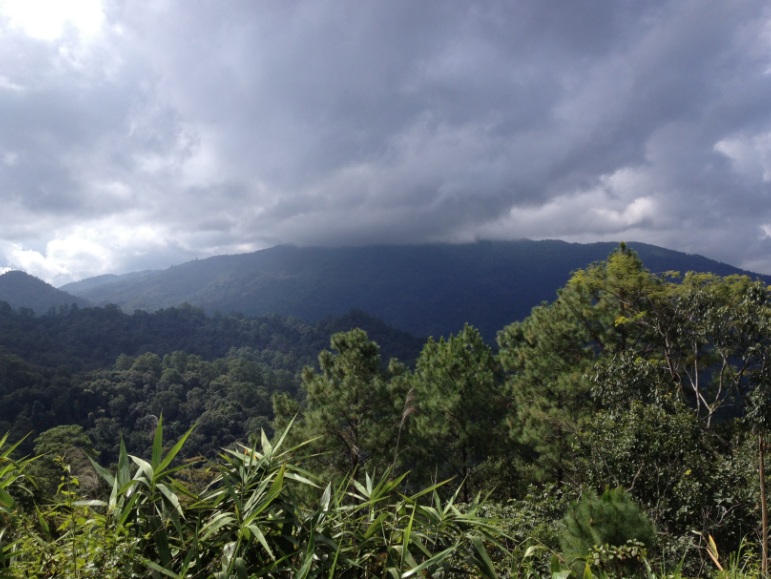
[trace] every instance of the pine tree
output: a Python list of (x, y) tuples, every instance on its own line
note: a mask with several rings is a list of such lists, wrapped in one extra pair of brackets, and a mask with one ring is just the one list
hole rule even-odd
[[(292, 435), (300, 439), (319, 437), (309, 448), (318, 454), (316, 459), (330, 474), (342, 474), (352, 472), (366, 463), (368, 471), (385, 469), (391, 464), (399, 426), (398, 405), (389, 387), (389, 377), (383, 369), (378, 345), (368, 339), (367, 333), (360, 329), (333, 334), (330, 342), (332, 351), (324, 350), (319, 355), (319, 372), (307, 366), (302, 374), (302, 388), (305, 398), (300, 408), (300, 417)], [(279, 401), (285, 409), (289, 407), (284, 401)]]
[(590, 394), (593, 384), (591, 379), (593, 366), (599, 358), (633, 347), (644, 347), (655, 338), (648, 328), (627, 323), (644, 315), (652, 297), (659, 291), (660, 282), (647, 271), (634, 253), (622, 246), (604, 262), (575, 272), (554, 303), (536, 307), (526, 320), (509, 325), (498, 334), (500, 360), (508, 375), (507, 388), (513, 412), (507, 418), (512, 443), (518, 448), (521, 473), (527, 481), (572, 481), (576, 484), (584, 467), (576, 446), (576, 437), (597, 407)]
[(472, 493), (484, 485), (488, 487), (496, 455), (504, 444), (500, 431), (501, 421), (506, 411), (498, 362), (492, 351), (475, 328), (466, 325), (460, 333), (438, 341), (429, 340), (420, 354), (411, 382), (416, 408), (409, 427), (411, 451), (415, 475), (430, 480), (438, 481), (454, 477), (463, 487), (463, 498), (468, 501)]

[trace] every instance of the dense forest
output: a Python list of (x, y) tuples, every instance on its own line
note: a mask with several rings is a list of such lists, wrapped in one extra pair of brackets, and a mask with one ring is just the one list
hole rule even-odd
[(0, 444), (0, 574), (11, 577), (414, 577), (754, 577), (768, 575), (768, 529), (765, 464), (771, 417), (771, 305), (768, 285), (745, 276), (648, 271), (636, 254), (622, 245), (605, 260), (575, 272), (553, 301), (534, 308), (527, 318), (502, 327), (493, 346), (470, 324), (450, 336), (418, 340), (360, 312), (314, 324), (278, 317), (210, 316), (191, 306), (125, 314), (117, 308), (58, 307), (44, 316), (0, 306), (0, 432), (9, 432)]
[(272, 395), (281, 391), (297, 396), (301, 369), (314, 363), (317, 353), (329, 344), (330, 335), (354, 328), (364, 328), (391, 356), (406, 360), (415, 360), (423, 342), (360, 311), (313, 324), (277, 317), (249, 318), (237, 315), (206, 316), (202, 310), (189, 306), (125, 315), (118, 307), (88, 308), (65, 306), (50, 309), (46, 315), (36, 316), (24, 308), (17, 311), (0, 302), (0, 432), (10, 432), (14, 441), (32, 433), (22, 444), (24, 450), (31, 452), (34, 435), (63, 424), (76, 424), (87, 430), (99, 453), (109, 460), (114, 460), (120, 434), (139, 445), (128, 447), (141, 452), (140, 439), (148, 446), (153, 434), (141, 425), (163, 414), (167, 420), (167, 435), (179, 436), (196, 422), (196, 451), (215, 455), (220, 448), (264, 427), (270, 429), (272, 418)]

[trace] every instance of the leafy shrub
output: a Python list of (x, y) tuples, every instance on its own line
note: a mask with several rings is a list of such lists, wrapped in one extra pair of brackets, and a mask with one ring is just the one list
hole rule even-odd
[(610, 569), (627, 572), (634, 572), (646, 558), (646, 550), (654, 544), (655, 531), (648, 518), (623, 488), (607, 489), (599, 498), (594, 493), (588, 493), (575, 503), (571, 504), (563, 520), (563, 527), (560, 537), (560, 543), (564, 557), (574, 569), (584, 567), (587, 561), (591, 567), (606, 571)]

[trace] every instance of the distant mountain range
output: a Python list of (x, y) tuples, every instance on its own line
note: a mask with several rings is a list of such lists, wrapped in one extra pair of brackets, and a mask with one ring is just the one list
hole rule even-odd
[[(120, 275), (103, 275), (68, 284), (59, 289), (23, 272), (13, 271), (0, 275), (0, 299), (16, 309), (26, 308), (40, 315), (59, 307), (117, 305), (125, 312), (152, 311), (188, 303), (210, 312), (239, 313), (250, 316), (278, 315), (291, 316), (311, 322), (338, 317), (357, 309), (378, 317), (391, 326), (420, 337), (445, 336), (460, 330), (466, 322), (473, 324), (490, 340), (508, 323), (525, 318), (536, 304), (553, 300), (573, 271), (606, 258), (618, 245), (614, 243), (575, 244), (558, 241), (524, 241), (484, 242), (456, 245), (380, 246), (337, 248), (279, 246), (252, 253), (196, 260), (162, 270), (151, 270)], [(699, 271), (726, 275), (740, 273), (771, 283), (771, 277), (752, 273), (701, 257), (640, 243), (629, 243), (651, 271)]]
[[(62, 303), (116, 304), (129, 313), (137, 310), (152, 311), (185, 303), (201, 307), (209, 312), (238, 312), (252, 316), (275, 314), (295, 317), (312, 322), (341, 315), (355, 308), (379, 317), (388, 324), (418, 336), (446, 336), (461, 330), (465, 321), (474, 325), (489, 339), (509, 322), (525, 318), (536, 304), (554, 299), (573, 271), (606, 258), (617, 247), (616, 243), (575, 244), (558, 241), (518, 241), (452, 245), (382, 246), (331, 248), (281, 246), (246, 254), (216, 257), (188, 262), (163, 270), (96, 277), (60, 287), (70, 295)], [(771, 283), (771, 276), (758, 275), (701, 257), (640, 243), (629, 243), (651, 271), (702, 271), (722, 275), (745, 273)], [(13, 300), (5, 298), (4, 276), (0, 276), (0, 298), (18, 307), (25, 295), (15, 295)]]
[(92, 304), (87, 300), (55, 288), (45, 282), (22, 271), (10, 271), (0, 275), (0, 300), (5, 302), (15, 309), (20, 310), (25, 308), (39, 315), (47, 313), (50, 309), (74, 304), (80, 307), (85, 307)]

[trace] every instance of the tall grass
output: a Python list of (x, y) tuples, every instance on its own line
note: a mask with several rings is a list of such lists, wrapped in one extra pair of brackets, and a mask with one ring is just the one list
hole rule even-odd
[(335, 484), (322, 482), (299, 466), (303, 445), (285, 449), (286, 432), (273, 444), (263, 433), (258, 445), (224, 450), (212, 468), (216, 474), (206, 488), (196, 493), (183, 482), (176, 459), (190, 432), (165, 451), (162, 420), (158, 421), (150, 460), (128, 454), (122, 443), (116, 466), (111, 470), (95, 464), (106, 485), (103, 499), (78, 501), (78, 480), (64, 469), (57, 501), (31, 512), (20, 509), (9, 490), (22, 475), (25, 461), (6, 461), (0, 485), (3, 509), (1, 577), (188, 577), (195, 578), (298, 577), (394, 577), (456, 576), (499, 577), (508, 552), (496, 521), (480, 515), (480, 499), (460, 506), (456, 496), (442, 500), (437, 484), (410, 495), (402, 493), (404, 475), (353, 473)]

